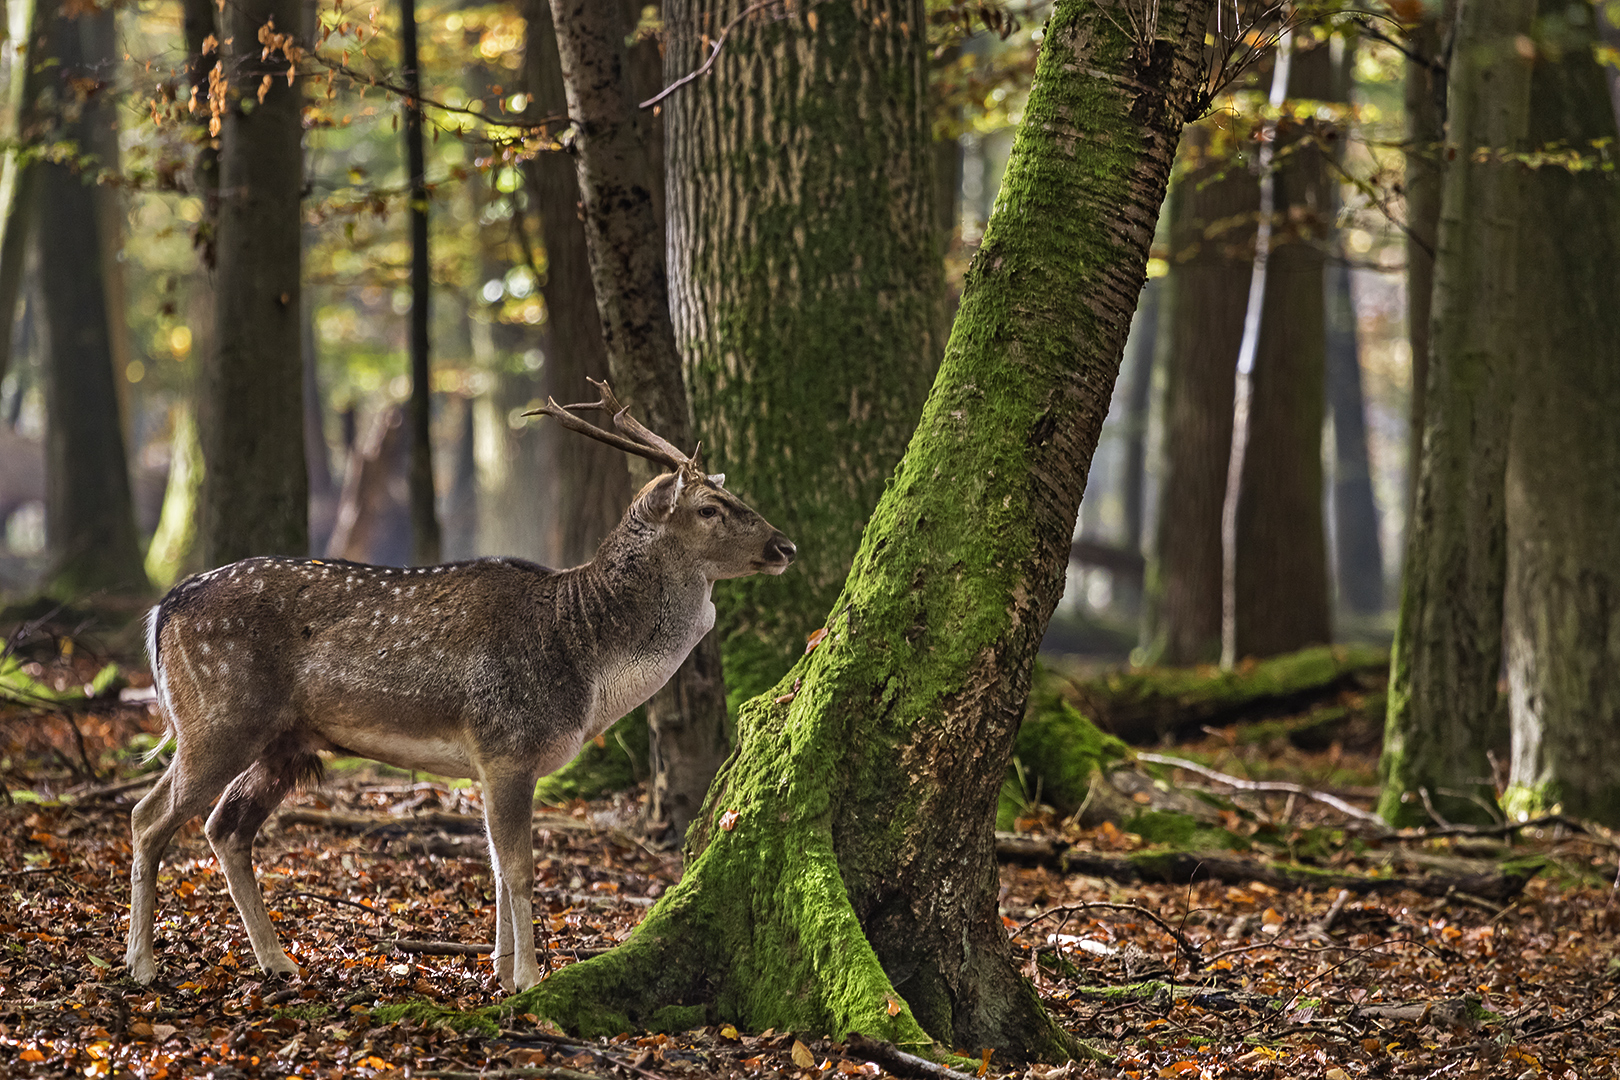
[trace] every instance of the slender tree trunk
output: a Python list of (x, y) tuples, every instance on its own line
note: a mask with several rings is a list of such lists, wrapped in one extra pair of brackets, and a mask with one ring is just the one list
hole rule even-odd
[[(0, 380), (4, 379), (11, 363), (12, 331), (22, 291), (29, 242), (39, 212), (40, 168), (37, 162), (24, 162), (16, 150), (5, 158), (4, 222), (0, 240)], [(37, 144), (46, 131), (49, 121), (41, 107), (41, 95), (49, 85), (53, 70), (45, 63), (49, 56), (48, 39), (58, 6), (57, 0), (33, 0), (30, 7), (25, 47), (12, 67), (13, 89), (14, 131), (19, 151)]]
[[(1523, 376), (1515, 381), (1513, 426), (1507, 471), (1507, 550), (1506, 633), (1513, 753), (1507, 809), (1525, 813), (1562, 803), (1564, 812), (1620, 826), (1620, 723), (1620, 455), (1620, 309), (1615, 286), (1620, 280), (1620, 187), (1613, 173), (1594, 169), (1577, 172), (1554, 166), (1529, 171), (1519, 231), (1520, 298), (1519, 360)], [(1580, 44), (1537, 62), (1531, 81), (1529, 146), (1593, 148), (1620, 142), (1602, 73), (1588, 45), (1589, 27), (1564, 25), (1563, 32)], [(1544, 1), (1538, 14), (1541, 25), (1557, 29), (1567, 9)]]
[(1423, 448), (1434, 278), (1434, 262), (1440, 213), (1443, 150), (1445, 143), (1446, 93), (1445, 58), (1442, 54), (1442, 21), (1425, 10), (1418, 24), (1409, 31), (1404, 90), (1406, 121), (1405, 179), (1408, 331), (1411, 359), (1406, 518), (1408, 538), (1413, 530), (1415, 502)]
[(1379, 514), (1373, 491), (1356, 320), (1348, 268), (1340, 263), (1325, 267), (1327, 318), (1327, 395), (1333, 423), (1334, 445), (1333, 503), (1335, 536), (1335, 572), (1339, 602), (1350, 612), (1363, 615), (1375, 614), (1383, 609), (1384, 586)]
[(288, 62), (281, 49), (266, 50), (258, 36), (272, 19), (278, 34), (301, 26), (301, 0), (242, 0), (224, 7), (220, 59), (231, 83), (220, 136), (220, 186), (215, 314), (217, 355), (206, 371), (200, 416), (205, 465), (202, 539), (205, 565), (215, 566), (256, 554), (306, 555), (308, 548), (308, 480), (304, 452), (300, 324), (301, 192), (303, 181), (301, 91), (287, 82)]
[(1171, 258), (1165, 285), (1166, 382), (1164, 412), (1165, 479), (1160, 494), (1157, 588), (1159, 659), (1174, 666), (1215, 661), (1220, 655), (1222, 611), (1222, 501), (1232, 434), (1235, 359), (1241, 338), (1252, 256), (1252, 220), (1259, 203), (1256, 177), (1244, 163), (1221, 160), (1210, 151), (1221, 118), (1212, 117), (1189, 130), (1186, 144), (1188, 170), (1179, 176), (1169, 198)]
[(1125, 399), (1125, 451), (1123, 455), (1121, 485), (1124, 525), (1124, 547), (1133, 552), (1141, 552), (1144, 538), (1146, 507), (1146, 478), (1147, 444), (1153, 381), (1159, 341), (1158, 330), (1163, 289), (1163, 279), (1150, 279), (1144, 287), (1127, 346), (1124, 364), (1126, 370)]
[[(670, 317), (663, 245), (656, 210), (656, 189), (633, 100), (621, 9), (591, 0), (551, 0), (570, 119), (574, 122), (579, 185), (593, 282), (614, 385), (620, 399), (634, 407), (643, 423), (679, 447), (693, 446), (692, 421)], [(695, 814), (726, 752), (725, 689), (717, 641), (712, 633), (704, 638), (671, 680), (647, 705), (653, 777), (647, 817), (655, 827), (667, 821), (680, 834)], [(645, 482), (653, 472), (639, 457), (630, 462), (632, 481)]]
[[(863, 528), (911, 434), (942, 351), (943, 271), (934, 194), (933, 145), (926, 90), (926, 17), (922, 0), (821, 4), (796, 18), (747, 17), (731, 31), (713, 71), (665, 100), (669, 129), (670, 254), (673, 312), (706, 459), (760, 512), (802, 543), (791, 575), (727, 582), (715, 588), (729, 693), (734, 706), (773, 685), (802, 652), (842, 587)], [(714, 36), (746, 7), (744, 0), (671, 0), (666, 5), (666, 78), (672, 82), (700, 64)]]
[[(64, 163), (41, 165), (41, 265), (51, 347), (44, 367), (47, 414), (47, 535), (51, 557), (49, 590), (68, 597), (103, 588), (143, 591), (148, 587), (136, 530), (117, 386), (123, 372), (114, 370), (94, 177), (95, 168), (80, 173)], [(88, 146), (96, 126), (107, 121), (106, 112), (79, 90), (74, 81), (96, 78), (86, 64), (86, 21), (59, 14), (50, 21), (51, 57), (61, 120), (54, 137)]]
[(1081, 0), (1062, 0), (1051, 20), (995, 215), (969, 277), (949, 348), (917, 431), (870, 521), (844, 590), (830, 611), (827, 639), (739, 714), (738, 745), (690, 837), (690, 868), (621, 949), (560, 971), (511, 1003), (593, 1034), (651, 1020), (687, 1027), (711, 1014), (745, 1027), (842, 1034), (854, 1030), (904, 1043), (998, 1049), (1001, 1060), (1060, 1056), (1077, 1047), (1048, 1018), (1017, 968), (998, 909), (992, 819), (1042, 631), (1062, 590), (1078, 503), (1111, 394), (1180, 128), (1193, 97), (1208, 5), (1162, 4), (1157, 39), (1135, 49), (1112, 14)]
[[(1373, 489), (1356, 315), (1349, 268), (1344, 262), (1342, 233), (1335, 229), (1330, 247), (1335, 257), (1325, 266), (1326, 353), (1327, 397), (1334, 437), (1333, 505), (1335, 572), (1338, 600), (1344, 609), (1365, 616), (1383, 610), (1384, 584), (1380, 519)], [(1354, 83), (1355, 45), (1347, 41), (1334, 73), (1332, 100), (1349, 107)], [(1334, 217), (1340, 204), (1335, 180), (1325, 185)]]
[[(539, 214), (547, 269), (541, 288), (547, 307), (545, 362), (540, 372), (541, 396), (569, 402), (589, 399), (589, 378), (608, 379), (609, 367), (592, 280), (584, 227), (578, 215), (579, 185), (573, 161), (564, 153), (540, 153), (528, 164), (527, 177)], [(573, 566), (588, 561), (631, 500), (630, 474), (623, 454), (594, 440), (583, 439), (552, 423), (536, 424), (528, 437), (538, 441), (539, 478), (546, 486), (547, 517), (541, 541), (541, 561), (552, 566)], [(548, 0), (527, 0), (526, 72), (536, 117), (565, 115), (568, 109)]]
[(1379, 813), (1393, 823), (1415, 823), (1427, 817), (1414, 793), (1425, 788), (1444, 817), (1467, 821), (1489, 820), (1485, 807), (1494, 796), (1486, 752), (1492, 745), (1501, 657), (1506, 545), (1504, 482), (1515, 371), (1518, 231), (1523, 212), (1523, 169), (1501, 157), (1525, 146), (1529, 103), (1530, 63), (1514, 46), (1531, 32), (1534, 0), (1462, 4), (1448, 77), (1449, 130), (1435, 270), (1434, 314), (1425, 410), (1424, 449), (1392, 662)]
[(425, 178), (425, 159), (422, 124), (421, 83), (415, 0), (400, 0), (403, 79), (407, 95), (403, 105), (410, 208), (411, 272), (411, 301), (409, 343), (411, 378), (410, 413), (411, 453), (409, 475), (412, 528), (412, 560), (419, 565), (438, 563), (441, 556), (441, 535), (435, 498), (431, 427), (432, 393), (430, 366), (431, 266), (429, 244), (429, 206)]
[[(1251, 419), (1237, 517), (1235, 658), (1271, 656), (1331, 640), (1331, 615), (1323, 507), (1321, 442), (1324, 416), (1324, 348), (1323, 239), (1332, 222), (1331, 194), (1321, 148), (1283, 129), (1277, 138), (1292, 145), (1279, 154), (1275, 171), (1276, 217), (1270, 245), (1252, 386)], [(1289, 99), (1328, 99), (1332, 92), (1332, 64), (1328, 45), (1296, 34), (1287, 91)]]

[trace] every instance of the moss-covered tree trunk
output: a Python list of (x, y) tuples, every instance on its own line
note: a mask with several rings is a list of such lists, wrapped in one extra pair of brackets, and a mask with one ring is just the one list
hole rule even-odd
[(737, 743), (689, 840), (689, 870), (621, 949), (561, 971), (514, 1003), (584, 1030), (653, 1023), (690, 1025), (699, 1006), (746, 1027), (873, 1034), (901, 1042), (999, 1048), (1009, 1056), (1060, 1056), (1070, 1046), (1017, 971), (998, 912), (992, 821), (1041, 635), (1062, 588), (1078, 503), (1110, 397), (1180, 129), (1195, 92), (1208, 4), (1167, 2), (1159, 7), (1155, 38), (1133, 43), (1114, 14), (1085, 0), (1063, 0), (1052, 15), (995, 213), (969, 276), (949, 347), (917, 430), (866, 530), (844, 590), (826, 618), (828, 636), (770, 691), (744, 705)]
[(1543, 56), (1532, 76), (1529, 141), (1532, 148), (1570, 147), (1598, 157), (1579, 172), (1555, 163), (1529, 172), (1520, 232), (1520, 363), (1507, 474), (1508, 577), (1505, 626), (1513, 745), (1510, 808), (1526, 811), (1561, 802), (1566, 812), (1620, 826), (1620, 610), (1620, 340), (1620, 182), (1602, 163), (1613, 164), (1617, 132), (1601, 69), (1593, 60), (1589, 23), (1569, 25), (1564, 6), (1542, 3), (1539, 24), (1564, 46), (1560, 57)]
[(1157, 626), (1154, 637), (1164, 664), (1186, 665), (1217, 660), (1221, 647), (1222, 589), (1221, 515), (1233, 425), (1234, 365), (1242, 335), (1259, 193), (1255, 177), (1245, 163), (1232, 161), (1234, 131), (1217, 115), (1191, 128), (1185, 145), (1186, 167), (1169, 194), (1170, 266), (1165, 288), (1165, 474), (1158, 517)]
[[(682, 449), (693, 446), (692, 423), (670, 316), (663, 238), (656, 207), (658, 185), (651, 171), (645, 132), (636, 112), (622, 7), (593, 0), (550, 0), (570, 118), (593, 285), (615, 388), (644, 424)], [(647, 818), (655, 825), (667, 822), (678, 835), (685, 832), (725, 754), (725, 687), (718, 644), (712, 632), (697, 645), (672, 680), (647, 703), (653, 775)], [(643, 458), (631, 459), (631, 480), (642, 484), (656, 472)]]
[[(1253, 378), (1249, 432), (1237, 518), (1235, 658), (1275, 656), (1331, 640), (1328, 564), (1323, 512), (1321, 443), (1324, 418), (1325, 319), (1323, 285), (1323, 242), (1333, 220), (1323, 150), (1294, 124), (1278, 128), (1280, 148), (1275, 167), (1275, 208)], [(1328, 44), (1295, 34), (1287, 88), (1288, 99), (1325, 100), (1332, 95), (1332, 68)]]
[(1515, 368), (1518, 247), (1524, 169), (1506, 157), (1524, 147), (1528, 122), (1530, 62), (1515, 45), (1529, 39), (1535, 0), (1498, 0), (1461, 5), (1448, 77), (1449, 129), (1436, 262), (1423, 450), (1392, 662), (1379, 813), (1394, 824), (1419, 823), (1428, 817), (1416, 793), (1425, 788), (1444, 817), (1467, 821), (1489, 820), (1481, 801), (1493, 798), (1487, 751), (1492, 745), (1501, 657), (1506, 548), (1504, 482)]
[[(934, 151), (926, 99), (926, 17), (922, 0), (844, 0), (807, 7), (790, 19), (761, 13), (733, 28), (712, 71), (666, 99), (672, 312), (706, 460), (746, 499), (799, 543), (802, 554), (790, 576), (731, 581), (715, 589), (730, 700), (737, 704), (772, 685), (800, 654), (840, 590), (866, 522), (916, 423), (941, 351), (943, 279), (933, 187)], [(665, 78), (677, 79), (703, 62), (715, 32), (747, 6), (744, 0), (673, 0), (665, 5)]]
[[(96, 179), (101, 164), (92, 157), (87, 165), (41, 162), (40, 222), (37, 237), (50, 347), (43, 371), (47, 418), (46, 457), (46, 528), (51, 564), (47, 588), (58, 595), (75, 596), (97, 589), (144, 591), (148, 588), (136, 530), (118, 389), (123, 373), (115, 364), (104, 268)], [(111, 122), (111, 110), (84, 87), (95, 85), (95, 69), (89, 65), (92, 16), (75, 17), (59, 10), (47, 19), (58, 125), (51, 136), (84, 148), (98, 142), (95, 127)]]
[(303, 436), (301, 300), (302, 87), (287, 84), (288, 61), (283, 51), (260, 43), (260, 32), (273, 19), (276, 34), (293, 32), (304, 23), (301, 0), (248, 0), (227, 5), (221, 16), (221, 62), (230, 85), (219, 138), (219, 194), (214, 356), (203, 374), (199, 426), (205, 462), (201, 539), (205, 565), (215, 566), (253, 555), (305, 555), (308, 550), (308, 483)]

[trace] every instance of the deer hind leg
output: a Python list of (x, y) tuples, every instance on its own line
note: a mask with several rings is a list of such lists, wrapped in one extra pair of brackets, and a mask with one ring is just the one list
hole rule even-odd
[(296, 976), (299, 968), (283, 951), (271, 921), (252, 867), (252, 844), (262, 824), (288, 793), (302, 781), (319, 775), (322, 765), (313, 750), (297, 736), (289, 732), (275, 738), (256, 760), (232, 781), (206, 823), (206, 834), (224, 873), (229, 891), (244, 923), (257, 963), (268, 973)]
[(175, 757), (152, 791), (137, 804), (132, 813), (131, 915), (125, 962), (129, 974), (139, 983), (148, 984), (155, 978), (154, 925), (156, 902), (156, 879), (162, 855), (180, 825), (206, 811), (210, 802), (251, 759), (252, 746), (245, 747), (244, 756), (224, 755), (201, 760), (189, 741), (178, 746)]
[(495, 965), (502, 989), (522, 991), (540, 982), (535, 953), (532, 908), (534, 869), (532, 827), (534, 777), (526, 775), (484, 776), (485, 821), (490, 844), (492, 873), (496, 890), (496, 920)]

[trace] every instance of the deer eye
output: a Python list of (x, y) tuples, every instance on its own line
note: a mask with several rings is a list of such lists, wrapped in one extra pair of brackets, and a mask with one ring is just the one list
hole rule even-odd
[(698, 510), (700, 516), (707, 519), (716, 517), (719, 512), (718, 508), (712, 505), (705, 505)]

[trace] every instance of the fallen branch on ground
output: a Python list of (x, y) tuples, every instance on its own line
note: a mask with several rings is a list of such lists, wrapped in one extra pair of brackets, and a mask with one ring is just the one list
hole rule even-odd
[(1389, 832), (1388, 826), (1377, 815), (1359, 808), (1336, 796), (1287, 781), (1251, 781), (1225, 774), (1185, 759), (1148, 752), (1138, 752), (1137, 759), (1144, 761), (1184, 769), (1238, 790), (1261, 792), (1287, 793), (1306, 797), (1329, 806), (1354, 819), (1375, 826), (1383, 832)]

